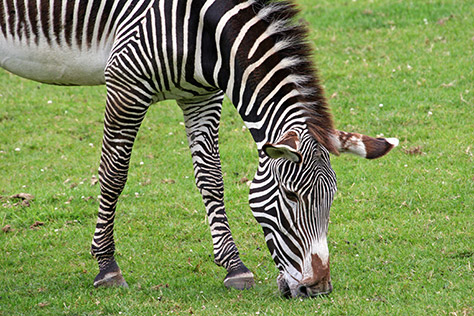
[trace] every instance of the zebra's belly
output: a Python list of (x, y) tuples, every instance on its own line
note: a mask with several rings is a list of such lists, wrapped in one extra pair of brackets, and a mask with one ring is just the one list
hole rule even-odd
[(21, 43), (13, 43), (0, 36), (0, 67), (22, 77), (49, 84), (66, 85), (97, 85), (104, 84), (104, 70), (110, 50), (81, 50), (70, 47), (51, 46), (47, 44), (40, 45)]

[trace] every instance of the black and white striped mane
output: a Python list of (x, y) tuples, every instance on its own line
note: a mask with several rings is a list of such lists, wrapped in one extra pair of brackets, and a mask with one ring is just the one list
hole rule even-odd
[[(296, 102), (305, 106), (308, 116), (306, 122), (310, 132), (314, 138), (331, 152), (338, 153), (336, 149), (330, 140), (330, 136), (333, 132), (333, 122), (329, 107), (324, 96), (324, 92), (320, 84), (317, 71), (313, 61), (313, 50), (308, 40), (308, 29), (298, 18), (300, 11), (292, 1), (264, 0), (257, 0), (253, 6), (255, 14), (265, 16), (264, 22), (279, 29), (271, 36), (272, 40), (268, 40), (262, 44), (259, 50), (270, 49), (276, 45), (281, 45), (285, 47), (279, 50), (277, 56), (272, 57), (275, 63), (286, 58), (292, 58), (296, 62), (289, 68), (283, 69), (271, 79), (277, 81), (287, 78), (289, 71), (295, 79), (291, 84), (287, 84), (280, 92), (281, 96), (295, 88), (301, 93), (295, 96)], [(256, 72), (249, 84), (256, 86), (264, 75)], [(262, 99), (270, 92), (264, 88), (258, 96)], [(271, 11), (271, 13), (260, 14), (265, 10)], [(248, 64), (252, 63), (253, 59), (248, 59)]]

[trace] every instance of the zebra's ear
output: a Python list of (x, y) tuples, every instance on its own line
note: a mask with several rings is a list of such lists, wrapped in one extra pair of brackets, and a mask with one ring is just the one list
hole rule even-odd
[(374, 138), (364, 135), (356, 133), (351, 133), (335, 130), (333, 134), (333, 143), (336, 149), (341, 153), (347, 152), (369, 159), (373, 159), (381, 157), (388, 153), (393, 148), (399, 144), (399, 140), (396, 138)]
[(284, 158), (293, 162), (298, 163), (302, 163), (302, 156), (298, 149), (300, 141), (297, 133), (293, 131), (288, 131), (290, 132), (285, 133), (276, 144), (266, 143), (262, 148), (263, 152), (269, 157), (275, 159), (280, 158)]

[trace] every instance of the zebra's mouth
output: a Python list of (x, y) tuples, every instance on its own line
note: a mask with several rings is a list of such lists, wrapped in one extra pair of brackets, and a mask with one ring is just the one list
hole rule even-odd
[(328, 284), (323, 285), (319, 285), (311, 287), (311, 286), (300, 285), (297, 290), (298, 294), (298, 296), (303, 297), (314, 297), (323, 296), (327, 295), (331, 293), (333, 288), (331, 282), (326, 283)]
[(310, 286), (302, 284), (296, 281), (291, 284), (288, 280), (283, 274), (280, 274), (277, 279), (278, 287), (282, 295), (286, 298), (293, 298), (297, 297), (302, 298), (312, 298), (327, 295), (332, 292), (332, 285), (330, 281), (326, 283)]
[(277, 281), (278, 287), (283, 297), (284, 296), (286, 298), (291, 298), (292, 296), (291, 290), (289, 285), (286, 279), (283, 275), (280, 274), (277, 279)]

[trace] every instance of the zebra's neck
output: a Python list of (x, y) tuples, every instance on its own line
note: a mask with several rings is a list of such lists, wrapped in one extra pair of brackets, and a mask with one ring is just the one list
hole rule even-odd
[(306, 42), (306, 30), (295, 24), (294, 17), (297, 11), (289, 2), (257, 0), (233, 3), (201, 9), (201, 17), (215, 17), (218, 10), (223, 10), (219, 20), (209, 19), (205, 21), (210, 24), (208, 29), (215, 31), (211, 36), (214, 40), (216, 49), (216, 63), (207, 72), (203, 70), (203, 78), (224, 90), (235, 106), (249, 129), (259, 148), (267, 141), (274, 141), (283, 133), (289, 129), (299, 128), (306, 124), (317, 139), (325, 139), (327, 135), (332, 129), (332, 122), (309, 54), (310, 50)]

